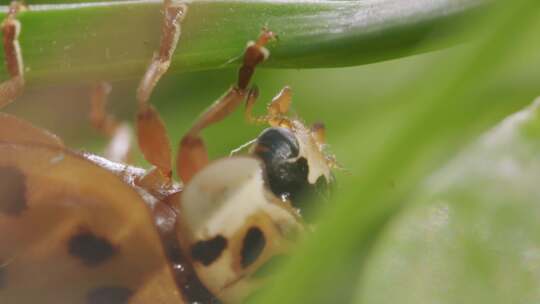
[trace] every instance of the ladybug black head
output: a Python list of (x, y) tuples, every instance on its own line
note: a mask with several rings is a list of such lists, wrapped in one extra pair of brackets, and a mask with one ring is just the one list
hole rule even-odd
[(312, 194), (326, 194), (328, 186), (324, 177), (319, 178), (315, 184), (310, 184), (308, 180), (309, 169), (308, 160), (300, 154), (300, 144), (293, 132), (287, 128), (279, 127), (273, 127), (263, 131), (257, 139), (252, 152), (262, 160), (265, 166), (266, 176), (270, 190), (278, 197), (284, 200), (289, 200), (293, 206), (305, 213), (308, 201), (313, 200)]

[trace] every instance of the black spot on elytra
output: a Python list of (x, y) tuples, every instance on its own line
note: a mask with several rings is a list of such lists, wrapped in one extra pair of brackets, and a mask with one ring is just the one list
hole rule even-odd
[(106, 286), (104, 287), (96, 288), (87, 294), (86, 304), (123, 304), (128, 303), (129, 299), (133, 294), (132, 290), (128, 288), (119, 286)]
[(19, 215), (27, 208), (26, 195), (26, 187), (25, 176), (18, 168), (11, 166), (0, 166), (0, 212), (4, 213), (11, 216), (15, 216)]
[(266, 240), (264, 235), (262, 231), (257, 227), (251, 227), (246, 234), (243, 241), (243, 246), (241, 250), (241, 267), (245, 268), (255, 262), (259, 256), (263, 251), (266, 244)]
[(107, 239), (99, 237), (88, 231), (81, 231), (73, 236), (68, 243), (68, 251), (70, 255), (80, 259), (86, 266), (96, 266), (110, 258), (114, 255), (116, 250), (113, 246)]
[(227, 240), (223, 236), (219, 235), (211, 239), (197, 242), (191, 249), (191, 254), (193, 259), (198, 261), (202, 263), (203, 265), (208, 266), (218, 258), (227, 245)]

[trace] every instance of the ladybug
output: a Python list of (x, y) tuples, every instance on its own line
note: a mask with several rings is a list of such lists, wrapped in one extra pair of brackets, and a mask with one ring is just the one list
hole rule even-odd
[[(291, 102), (291, 90), (287, 86), (271, 101), (265, 116), (254, 116), (252, 112), (259, 90), (248, 85), (256, 66), (268, 58), (269, 52), (264, 46), (276, 36), (265, 28), (256, 41), (247, 44), (236, 83), (198, 118), (180, 141), (175, 168), (183, 183), (172, 180), (172, 154), (163, 121), (149, 102), (153, 89), (168, 68), (180, 35), (180, 24), (187, 12), (187, 6), (176, 1), (164, 1), (161, 42), (137, 90), (138, 113), (136, 119), (138, 147), (153, 168), (147, 170), (124, 163), (130, 150), (131, 131), (127, 124), (119, 122), (105, 111), (110, 86), (105, 83), (96, 85), (92, 94), (90, 118), (93, 126), (112, 139), (104, 156), (70, 150), (56, 135), (11, 115), (0, 113), (0, 303), (200, 303), (239, 302), (264, 283), (268, 268), (289, 252), (292, 245), (311, 228), (305, 218), (315, 195), (324, 194), (333, 182), (332, 168), (336, 166), (333, 157), (325, 151), (324, 126), (318, 123), (309, 128), (300, 119), (287, 115)], [(210, 161), (200, 131), (224, 118), (245, 101), (245, 118), (252, 123), (270, 125), (246, 148), (238, 149), (232, 156)], [(1, 26), (7, 69), (11, 78), (0, 84), (0, 107), (7, 105), (23, 92), (24, 85), (23, 61), (18, 39), (22, 26), (15, 17), (25, 7), (13, 1)]]

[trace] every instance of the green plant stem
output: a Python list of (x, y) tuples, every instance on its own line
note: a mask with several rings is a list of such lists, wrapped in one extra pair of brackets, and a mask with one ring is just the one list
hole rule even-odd
[[(441, 160), (449, 155), (447, 143), (472, 136), (469, 128), (490, 105), (489, 101), (476, 100), (477, 91), (511, 55), (514, 48), (524, 37), (529, 24), (538, 18), (539, 3), (535, 0), (517, 0), (506, 6), (503, 1), (498, 10), (478, 23), (470, 24), (478, 37), (483, 37), (483, 41), (465, 52), (462, 57), (434, 69), (424, 80), (431, 85), (403, 98), (414, 100), (407, 111), (402, 113), (404, 118), (394, 133), (385, 140), (384, 144), (372, 158), (364, 163), (356, 165), (354, 172), (361, 172), (359, 178), (341, 187), (356, 190), (339, 196), (338, 203), (327, 210), (316, 234), (305, 243), (293, 257), (284, 272), (256, 303), (314, 303), (320, 295), (325, 293), (325, 283), (338, 279), (324, 277), (334, 269), (347, 269), (349, 262), (368, 257), (371, 244), (389, 220), (401, 207), (405, 196), (434, 165), (433, 159)], [(399, 181), (399, 192), (387, 185), (392, 181)], [(349, 271), (360, 273), (359, 267)]]
[[(320, 1), (316, 0), (236, 1), (205, 0), (189, 2), (189, 12), (183, 24), (183, 33), (170, 72), (221, 68), (236, 65), (246, 42), (255, 38), (262, 27), (267, 26), (279, 35), (279, 40), (270, 45), (272, 56), (264, 66), (275, 68), (316, 68), (349, 66), (363, 64), (400, 57), (448, 46), (448, 36), (459, 30), (456, 20), (476, 12), (484, 1), (477, 0), (459, 1), (437, 1), (425, 0), (403, 1), (384, 0), (370, 1)], [(158, 43), (160, 32), (160, 15), (161, 1), (124, 1), (108, 2), (80, 1), (62, 4), (54, 0), (28, 0), (30, 10), (19, 15), (22, 27), (20, 40), (27, 69), (27, 80), (34, 81), (55, 82), (69, 80), (126, 79), (140, 76)], [(430, 38), (434, 42), (418, 48), (418, 43)], [(6, 77), (3, 68), (0, 77)], [(5, 5), (0, 11), (6, 11)]]

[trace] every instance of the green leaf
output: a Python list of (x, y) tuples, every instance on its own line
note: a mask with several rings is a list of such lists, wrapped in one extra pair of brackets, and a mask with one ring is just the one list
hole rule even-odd
[(508, 118), (465, 150), (455, 159), (428, 179), (420, 194), (415, 197), (416, 204), (391, 224), (387, 232), (377, 245), (367, 266), (358, 300), (362, 303), (507, 303), (538, 303), (540, 299), (540, 220), (540, 186), (540, 149), (538, 127), (540, 123), (540, 98), (532, 106)]
[[(465, 141), (469, 139), (476, 133), (472, 126), (488, 112), (492, 105), (489, 100), (478, 98), (483, 88), (495, 79), (502, 69), (515, 59), (525, 45), (534, 50), (539, 46), (537, 21), (540, 4), (535, 0), (522, 0), (509, 2), (499, 2), (497, 8), (467, 26), (471, 29), (470, 37), (474, 37), (477, 42), (459, 53), (449, 57), (442, 63), (411, 82), (410, 88), (388, 97), (403, 101), (393, 110), (388, 110), (384, 116), (395, 118), (392, 129), (378, 134), (385, 134), (385, 138), (372, 138), (373, 142), (365, 142), (351, 135), (348, 147), (362, 157), (349, 169), (355, 176), (340, 185), (340, 189), (346, 189), (338, 195), (336, 204), (324, 209), (318, 231), (301, 246), (284, 271), (263, 294), (258, 303), (327, 303), (341, 296), (336, 302), (348, 300), (348, 286), (366, 265), (366, 257), (370, 255), (372, 246), (388, 221), (400, 211), (407, 196), (422, 178), (448, 157)], [(352, 135), (357, 126), (350, 126)], [(384, 118), (377, 117), (376, 122)], [(408, 273), (413, 278), (415, 273)]]
[[(264, 66), (284, 68), (313, 68), (357, 65), (399, 57), (443, 47), (456, 42), (444, 39), (462, 28), (453, 25), (459, 20), (476, 12), (483, 2), (479, 0), (459, 1), (432, 1), (428, 0), (402, 1), (379, 0), (375, 1), (324, 1), (320, 0), (268, 1), (209, 0), (189, 2), (189, 11), (183, 26), (183, 34), (170, 72), (220, 68), (236, 65), (246, 42), (255, 39), (263, 26), (267, 26), (279, 35), (279, 40), (271, 45), (272, 57)], [(20, 14), (22, 29), (20, 40), (27, 68), (27, 78), (33, 81), (53, 81), (107, 79), (111, 80), (138, 77), (142, 73), (158, 42), (160, 31), (160, 1), (112, 1), (108, 2), (80, 1), (63, 4), (53, 0), (29, 1), (30, 10)], [(418, 43), (427, 39), (433, 42), (419, 47)]]

